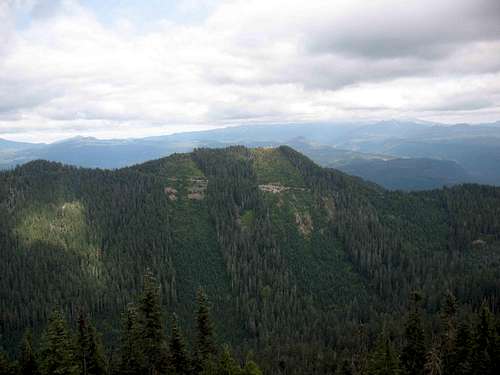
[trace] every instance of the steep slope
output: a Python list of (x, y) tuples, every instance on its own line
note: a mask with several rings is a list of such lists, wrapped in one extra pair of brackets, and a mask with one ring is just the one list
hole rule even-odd
[(117, 327), (120, 313), (137, 292), (144, 269), (149, 268), (159, 277), (167, 310), (176, 312), (188, 329), (196, 287), (203, 285), (212, 299), (217, 320), (225, 325), (217, 330), (239, 350), (253, 349), (269, 368), (285, 368), (290, 373), (312, 373), (345, 348), (365, 347), (381, 325), (400, 331), (409, 292), (416, 287), (425, 290), (427, 311), (436, 312), (441, 295), (449, 289), (470, 306), (478, 306), (486, 296), (493, 305), (498, 305), (500, 285), (500, 188), (469, 185), (423, 193), (393, 193), (335, 170), (323, 169), (289, 147), (252, 149), (233, 147), (225, 149), (199, 149), (190, 154), (180, 154), (115, 171), (80, 169), (39, 160), (0, 174), (0, 239), (2, 286), (0, 290), (1, 332), (3, 344), (12, 345), (25, 327), (32, 326), (36, 332), (55, 306), (61, 306), (73, 320), (80, 308), (89, 311), (101, 327)]

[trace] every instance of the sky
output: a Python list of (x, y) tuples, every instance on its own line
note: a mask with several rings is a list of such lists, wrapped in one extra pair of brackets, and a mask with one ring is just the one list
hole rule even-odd
[(411, 118), (447, 123), (500, 121), (500, 1), (496, 0), (182, 0), (0, 0), (0, 137), (13, 140), (48, 142), (78, 135), (112, 138), (139, 137), (246, 124), (295, 123)]

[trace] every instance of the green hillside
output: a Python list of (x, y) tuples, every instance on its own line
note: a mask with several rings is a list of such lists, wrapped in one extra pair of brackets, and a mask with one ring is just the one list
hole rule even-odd
[(212, 301), (219, 341), (229, 342), (240, 357), (250, 351), (269, 373), (306, 373), (325, 372), (348, 353), (367, 352), (380, 331), (400, 336), (407, 317), (408, 299), (414, 289), (421, 290), (429, 327), (437, 327), (444, 294), (451, 291), (464, 306), (464, 315), (478, 309), (485, 300), (494, 312), (500, 303), (500, 188), (472, 185), (415, 193), (391, 192), (335, 170), (322, 168), (289, 147), (249, 149), (241, 147), (222, 149), (199, 149), (189, 154), (181, 154), (114, 171), (75, 168), (39, 160), (0, 174), (0, 315), (1, 344), (13, 353), (24, 330), (30, 326), (36, 335), (43, 329), (54, 307), (60, 307), (73, 323), (81, 310), (87, 311), (105, 335), (105, 343), (112, 348), (117, 340), (121, 314), (141, 290), (143, 273), (149, 268), (160, 283), (164, 310), (176, 313), (189, 338), (193, 333), (192, 322), (196, 291), (201, 285)]

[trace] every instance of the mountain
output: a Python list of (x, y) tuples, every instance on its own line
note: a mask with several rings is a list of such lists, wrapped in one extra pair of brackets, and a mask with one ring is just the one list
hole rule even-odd
[(397, 190), (426, 190), (440, 188), (444, 186), (450, 186), (466, 182), (470, 182), (474, 179), (457, 163), (452, 161), (424, 158), (397, 158), (388, 160), (378, 159), (367, 160), (365, 159), (354, 160), (337, 166), (338, 169), (348, 174), (361, 177), (367, 180), (372, 181), (388, 189)]
[(100, 329), (105, 328), (107, 346), (116, 344), (121, 312), (140, 290), (145, 269), (150, 269), (160, 282), (165, 310), (176, 313), (188, 336), (193, 335), (192, 318), (194, 296), (198, 287), (203, 286), (212, 301), (220, 339), (229, 342), (242, 357), (249, 349), (267, 373), (325, 373), (339, 359), (360, 358), (382, 329), (390, 335), (403, 333), (410, 292), (420, 288), (430, 328), (439, 326), (442, 295), (451, 290), (468, 311), (477, 310), (484, 300), (497, 312), (500, 286), (500, 188), (470, 184), (432, 191), (406, 193), (387, 191), (376, 185), (328, 168), (323, 168), (290, 147), (248, 149), (240, 146), (223, 149), (199, 149), (116, 170), (84, 169), (46, 161), (33, 161), (0, 174), (0, 275), (1, 340), (5, 347), (15, 348), (24, 328), (31, 327), (37, 336), (55, 306), (59, 306), (73, 323), (82, 309), (89, 312)]
[(455, 161), (461, 165), (472, 178), (474, 182), (487, 184), (498, 185), (500, 181), (500, 170), (498, 166), (500, 162), (500, 138), (496, 138), (478, 137), (479, 138), (461, 139), (447, 139), (428, 141), (407, 141), (390, 144), (383, 149), (390, 154), (413, 158), (426, 157), (451, 160)]
[[(389, 120), (377, 122), (324, 123), (240, 126), (197, 132), (182, 133), (165, 136), (120, 140), (101, 140), (89, 137), (77, 137), (50, 144), (24, 144), (14, 147), (0, 141), (0, 168), (8, 168), (38, 159), (50, 160), (83, 167), (116, 169), (181, 152), (191, 152), (194, 148), (206, 147), (215, 148), (233, 145), (244, 145), (248, 147), (276, 147), (280, 145), (288, 145), (302, 152), (323, 166), (335, 167), (390, 188), (402, 188), (406, 190), (419, 190), (458, 183), (471, 182), (500, 185), (500, 169), (496, 167), (500, 162), (500, 127), (498, 123), (471, 125), (465, 124), (447, 125), (418, 121)], [(427, 168), (421, 169), (422, 159), (434, 159), (426, 164)], [(379, 172), (376, 179), (372, 167)], [(389, 159), (406, 159), (392, 162)]]
[(335, 143), (336, 147), (354, 150), (365, 153), (377, 153), (402, 158), (430, 158), (438, 160), (446, 160), (456, 162), (465, 170), (471, 181), (478, 183), (500, 185), (500, 169), (496, 167), (500, 164), (500, 124), (496, 123), (475, 125), (461, 124), (447, 126), (441, 125), (410, 126), (406, 133), (379, 123), (355, 130), (346, 137)]
[(33, 149), (28, 147), (18, 150), (15, 155), (15, 159), (5, 160), (2, 164), (12, 166), (25, 163), (32, 160), (41, 159), (61, 162), (67, 164), (85, 167), (114, 168), (135, 164), (170, 154), (178, 150), (162, 143), (149, 140), (101, 140), (90, 137), (76, 137), (38, 147)]
[(3, 139), (0, 138), (0, 148), (2, 151), (6, 151), (10, 150), (14, 151), (15, 150), (20, 150), (30, 148), (35, 148), (41, 144), (36, 144), (24, 142), (19, 142), (11, 141)]
[(36, 150), (44, 146), (41, 144), (22, 142), (16, 142), (3, 139), (0, 138), (0, 170), (5, 169), (17, 164), (21, 164), (28, 161), (19, 155), (25, 150)]
[(425, 158), (402, 158), (380, 154), (373, 154), (335, 148), (328, 146), (314, 145), (307, 142), (303, 139), (295, 139), (287, 143), (319, 164), (326, 167), (336, 168), (344, 172), (378, 184), (387, 189), (413, 191), (439, 188), (474, 181), (473, 177), (460, 165), (454, 161)]

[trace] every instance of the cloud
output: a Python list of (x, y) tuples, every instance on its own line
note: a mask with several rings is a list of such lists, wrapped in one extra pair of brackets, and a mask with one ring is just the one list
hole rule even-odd
[(12, 5), (7, 2), (0, 2), (0, 58), (5, 54), (10, 42), (12, 35), (14, 27), (14, 23), (12, 11)]
[(62, 0), (37, 0), (39, 1), (34, 1), (33, 6), (31, 12), (31, 16), (35, 18), (49, 18), (55, 15), (60, 8)]
[(314, 1), (305, 7), (303, 1), (289, 0), (285, 1), (259, 2), (232, 2), (226, 7), (221, 7), (212, 19), (212, 26), (225, 30), (236, 53), (249, 54), (260, 62), (259, 67), (265, 67), (262, 79), (274, 82), (299, 82), (307, 86), (332, 89), (358, 82), (422, 75), (445, 75), (456, 72), (467, 74), (472, 73), (498, 71), (500, 59), (497, 52), (500, 39), (500, 3), (494, 0), (444, 0), (437, 3), (429, 0), (413, 1), (378, 0), (369, 2), (356, 0)]
[(159, 8), (154, 20), (146, 27), (147, 19), (130, 18), (123, 12), (106, 9), (107, 14), (114, 14), (113, 22), (104, 22), (99, 7), (90, 8), (76, 0), (10, 0), (0, 3), (0, 136), (14, 133), (16, 138), (47, 140), (80, 133), (94, 135), (135, 136), (247, 123), (287, 122), (408, 116), (445, 121), (496, 121), (500, 116), (500, 4), (497, 0), (398, 1), (394, 0), (317, 0), (306, 3), (294, 0), (220, 0), (183, 0), (172, 13), (162, 15)]
[(489, 40), (497, 40), (500, 36), (500, 27), (498, 23), (500, 15), (500, 3), (491, 0), (463, 1), (450, 0), (434, 1), (424, 0), (420, 1), (380, 1), (364, 2), (361, 9), (357, 7), (348, 8), (332, 17), (327, 17), (312, 29), (310, 46), (313, 51), (321, 52), (330, 51), (371, 58), (393, 58), (410, 57), (434, 60), (448, 55), (465, 43)]

